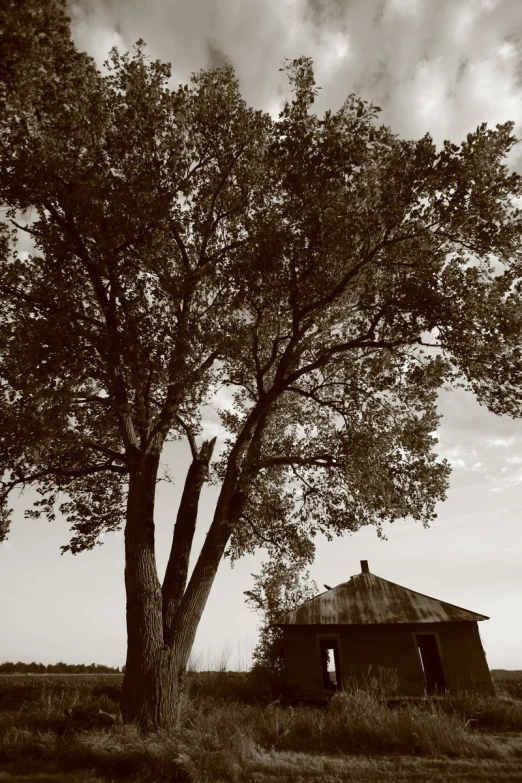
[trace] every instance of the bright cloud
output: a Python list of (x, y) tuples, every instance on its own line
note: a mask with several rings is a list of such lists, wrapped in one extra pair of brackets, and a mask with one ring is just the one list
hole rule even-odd
[(447, 460), (452, 468), (463, 468), (467, 465), (466, 464), (465, 460), (461, 458), (457, 458), (447, 457)]
[(501, 437), (495, 438), (487, 439), (487, 443), (488, 447), (493, 448), (502, 448), (507, 449), (511, 447), (515, 444), (516, 440), (514, 437)]
[(434, 122), (438, 125), (447, 125), (449, 118), (446, 107), (448, 85), (444, 77), (444, 70), (442, 66), (442, 57), (430, 62), (426, 62), (420, 65), (418, 72), (413, 83), (413, 90), (417, 98), (416, 109), (418, 115), (432, 127)]
[(350, 55), (350, 46), (348, 36), (341, 32), (336, 32), (329, 35), (322, 41), (322, 45), (326, 47), (325, 55), (321, 62), (317, 71), (318, 78), (325, 77), (329, 77), (339, 70)]

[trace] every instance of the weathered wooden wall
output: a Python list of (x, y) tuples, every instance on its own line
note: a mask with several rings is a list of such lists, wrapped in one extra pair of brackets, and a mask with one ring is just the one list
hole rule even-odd
[(324, 698), (329, 694), (323, 689), (319, 649), (319, 638), (337, 638), (339, 647), (341, 675), (345, 683), (354, 677), (361, 682), (371, 665), (374, 670), (382, 667), (395, 669), (398, 674), (400, 693), (404, 695), (423, 695), (425, 686), (423, 673), (413, 634), (435, 632), (438, 636), (443, 668), (447, 687), (450, 692), (473, 689), (488, 694), (494, 693), (491, 677), (484, 654), (476, 622), (456, 622), (452, 623), (429, 623), (385, 625), (290, 626), (284, 627), (285, 678), (291, 692), (305, 698)]
[(457, 627), (453, 629), (453, 624), (441, 624), (432, 628), (438, 632), (442, 653), (442, 661), (449, 691), (468, 690), (475, 690), (489, 695), (494, 693), (493, 683), (482, 644), (477, 623), (463, 623), (454, 623)]

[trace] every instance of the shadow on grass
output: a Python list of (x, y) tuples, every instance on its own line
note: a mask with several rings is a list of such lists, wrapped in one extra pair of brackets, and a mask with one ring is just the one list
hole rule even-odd
[(108, 783), (108, 779), (94, 774), (88, 771), (65, 772), (61, 771), (48, 761), (20, 760), (4, 765), (0, 765), (0, 783)]
[(185, 783), (192, 778), (179, 762), (179, 747), (176, 738), (161, 733), (142, 736), (135, 727), (119, 727), (112, 730), (71, 733), (61, 736), (51, 731), (43, 732), (33, 732), (26, 729), (13, 728), (4, 733), (0, 749), (0, 768), (3, 772), (5, 780), (34, 779), (36, 774), (62, 783), (105, 780), (146, 781), (168, 781), (174, 783)]
[(521, 783), (520, 766), (515, 760), (490, 760), (486, 761), (416, 758), (402, 756), (392, 757), (348, 757), (316, 756), (272, 751), (259, 753), (236, 783), (291, 783), (360, 783), (433, 783), (437, 781), (448, 783)]

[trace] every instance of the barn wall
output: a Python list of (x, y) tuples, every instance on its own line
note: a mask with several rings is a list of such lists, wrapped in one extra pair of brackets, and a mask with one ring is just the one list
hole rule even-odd
[(494, 694), (494, 688), (481, 641), (477, 622), (464, 622), (452, 624), (442, 624), (438, 627), (434, 626), (439, 636), (443, 660), (443, 667), (446, 678), (448, 689), (452, 691), (465, 690), (477, 690), (486, 694)]
[(345, 684), (352, 678), (362, 683), (370, 665), (374, 670), (380, 667), (395, 669), (398, 675), (400, 692), (404, 695), (422, 695), (425, 687), (422, 668), (415, 644), (414, 632), (435, 632), (438, 636), (443, 668), (447, 686), (450, 691), (475, 689), (485, 693), (493, 693), (493, 685), (481, 643), (476, 621), (457, 623), (434, 623), (356, 626), (290, 626), (284, 628), (285, 677), (291, 692), (299, 696), (313, 698), (323, 698), (328, 694), (323, 690), (319, 649), (319, 638), (337, 638), (339, 646), (341, 675)]
[(321, 632), (321, 627), (309, 626), (294, 626), (284, 629), (283, 638), (284, 660), (285, 681), (291, 693), (300, 696), (314, 698), (320, 698), (324, 697), (322, 682), (320, 658), (316, 635)]
[(362, 686), (370, 665), (375, 672), (379, 667), (392, 669), (397, 672), (400, 692), (405, 695), (416, 695), (424, 692), (424, 682), (422, 668), (418, 659), (410, 625), (389, 625), (347, 626), (344, 630), (342, 642), (343, 675), (344, 679), (355, 678)]

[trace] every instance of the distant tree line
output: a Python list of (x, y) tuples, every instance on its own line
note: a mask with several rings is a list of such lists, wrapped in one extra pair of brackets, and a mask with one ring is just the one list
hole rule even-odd
[(94, 663), (88, 664), (69, 664), (62, 662), (46, 665), (34, 662), (30, 663), (16, 662), (5, 662), (0, 664), (0, 674), (8, 674), (21, 673), (34, 674), (53, 673), (58, 674), (62, 673), (77, 674), (104, 674), (119, 673), (124, 670), (124, 666), (122, 669)]

